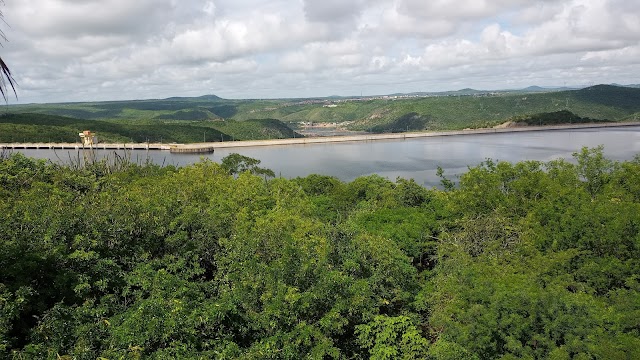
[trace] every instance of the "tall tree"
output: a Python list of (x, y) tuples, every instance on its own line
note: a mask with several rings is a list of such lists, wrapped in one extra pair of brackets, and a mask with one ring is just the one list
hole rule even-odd
[[(9, 68), (2, 58), (0, 56), (0, 93), (5, 100), (8, 101), (8, 86), (10, 86), (16, 96), (17, 96), (15, 88), (15, 80), (13, 77)], [(3, 31), (0, 29), (0, 39), (7, 41), (7, 39)], [(0, 9), (0, 20), (4, 21), (4, 15)], [(0, 0), (0, 4), (4, 5), (4, 0)]]

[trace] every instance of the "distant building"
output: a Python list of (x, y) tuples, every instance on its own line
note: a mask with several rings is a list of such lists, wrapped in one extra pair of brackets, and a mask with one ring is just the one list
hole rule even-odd
[(83, 146), (87, 146), (90, 147), (98, 143), (97, 137), (95, 133), (91, 133), (91, 131), (87, 130), (80, 133), (79, 134)]

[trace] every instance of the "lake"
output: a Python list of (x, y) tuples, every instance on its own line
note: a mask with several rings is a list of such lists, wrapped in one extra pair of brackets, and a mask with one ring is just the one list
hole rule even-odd
[[(415, 138), (403, 140), (384, 140), (361, 142), (274, 146), (243, 148), (216, 149), (215, 153), (207, 155), (171, 154), (167, 151), (131, 151), (128, 155), (132, 161), (143, 162), (148, 158), (156, 164), (185, 165), (200, 161), (202, 157), (218, 162), (224, 157), (234, 152), (262, 160), (261, 166), (272, 169), (277, 175), (289, 178), (317, 173), (334, 176), (346, 182), (363, 175), (378, 174), (391, 180), (401, 177), (415, 179), (418, 183), (428, 187), (437, 186), (440, 179), (436, 176), (437, 166), (443, 167), (446, 176), (452, 179), (466, 171), (469, 166), (474, 166), (488, 158), (495, 160), (514, 162), (525, 160), (547, 161), (560, 158), (571, 159), (573, 153), (585, 146), (592, 147), (604, 144), (606, 157), (615, 160), (629, 160), (640, 152), (640, 126), (625, 127), (538, 131), (524, 132)], [(76, 150), (17, 150), (30, 157), (48, 159), (54, 162), (67, 162), (71, 159), (77, 159), (79, 154)], [(99, 153), (113, 155), (113, 150)]]

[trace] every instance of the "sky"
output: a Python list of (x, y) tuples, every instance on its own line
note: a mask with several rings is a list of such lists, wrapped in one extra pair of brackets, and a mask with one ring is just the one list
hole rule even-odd
[(17, 82), (18, 99), (10, 98), (11, 103), (91, 101), (159, 98), (213, 94), (226, 98), (278, 98), (365, 95), (454, 90), (469, 88), (488, 90), (522, 88), (529, 86), (581, 86), (604, 83), (640, 84), (640, 1), (636, 0), (20, 0), (6, 0), (2, 10), (5, 22), (0, 27), (8, 40), (0, 50), (0, 56), (9, 66)]

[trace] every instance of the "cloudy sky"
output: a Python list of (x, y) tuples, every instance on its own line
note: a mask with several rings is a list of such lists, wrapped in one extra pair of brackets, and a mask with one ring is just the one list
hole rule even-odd
[(640, 83), (640, 1), (636, 0), (120, 0), (5, 0), (3, 11), (6, 23), (0, 25), (9, 41), (0, 50), (0, 55), (9, 65), (17, 80), (19, 101), (12, 99), (11, 103), (136, 99), (213, 94), (228, 98), (258, 98), (385, 94), (400, 92), (456, 90), (461, 88), (500, 89), (531, 86), (568, 86), (604, 83)]

